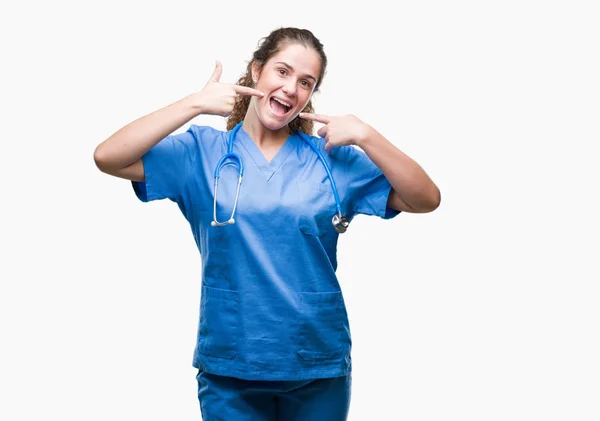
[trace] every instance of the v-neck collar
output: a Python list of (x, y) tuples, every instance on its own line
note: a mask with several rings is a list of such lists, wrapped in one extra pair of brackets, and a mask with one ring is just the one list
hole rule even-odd
[(258, 147), (246, 131), (241, 127), (237, 134), (235, 141), (245, 149), (256, 165), (267, 178), (268, 182), (276, 171), (280, 168), (294, 148), (296, 147), (299, 137), (292, 133), (280, 148), (269, 163)]

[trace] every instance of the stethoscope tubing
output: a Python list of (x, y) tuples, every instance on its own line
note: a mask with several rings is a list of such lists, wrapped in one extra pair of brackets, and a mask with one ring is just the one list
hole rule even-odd
[[(237, 204), (244, 171), (243, 162), (240, 156), (233, 152), (233, 145), (238, 132), (242, 125), (240, 121), (232, 130), (229, 135), (227, 152), (219, 161), (216, 166), (214, 173), (214, 199), (213, 220), (210, 226), (223, 226), (236, 223), (234, 217)], [(228, 221), (223, 222), (219, 222), (216, 215), (218, 184), (221, 169), (227, 165), (235, 165), (238, 164), (238, 172), (239, 176), (235, 199), (231, 216)], [(345, 232), (348, 226), (348, 219), (342, 215), (341, 204), (336, 184), (331, 173), (330, 169), (321, 152), (313, 142), (309, 136), (301, 132), (297, 132), (303, 141), (308, 144), (315, 153), (321, 162), (327, 174), (333, 193), (336, 205), (337, 214), (333, 218), (333, 224), (336, 230), (341, 233)]]

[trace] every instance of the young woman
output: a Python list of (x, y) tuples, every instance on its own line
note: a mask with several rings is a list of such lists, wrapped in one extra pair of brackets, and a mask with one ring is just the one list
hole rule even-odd
[[(203, 420), (299, 420), (346, 420), (349, 406), (351, 382), (351, 338), (344, 301), (336, 275), (338, 239), (356, 214), (376, 215), (388, 219), (401, 212), (431, 212), (440, 202), (439, 190), (421, 167), (375, 130), (353, 115), (331, 116), (312, 114), (311, 96), (319, 89), (328, 63), (321, 43), (309, 30), (281, 27), (262, 39), (245, 72), (236, 85), (220, 83), (222, 68), (219, 62), (205, 88), (127, 125), (97, 146), (94, 157), (100, 171), (133, 181), (134, 191), (143, 202), (168, 198), (177, 203), (190, 225), (202, 258), (202, 282), (199, 330), (192, 364), (198, 369), (199, 398)], [(228, 117), (227, 132), (192, 124), (185, 133), (171, 133), (201, 113)], [(313, 137), (313, 120), (325, 124)]]

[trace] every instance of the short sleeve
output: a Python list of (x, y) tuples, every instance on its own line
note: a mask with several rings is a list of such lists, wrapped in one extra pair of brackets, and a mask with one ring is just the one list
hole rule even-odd
[(401, 212), (387, 207), (388, 198), (392, 188), (389, 182), (382, 172), (363, 151), (350, 145), (347, 149), (345, 174), (346, 172), (347, 189), (352, 213), (378, 216), (384, 219), (390, 219), (398, 215)]
[(192, 126), (185, 132), (165, 137), (146, 153), (142, 157), (145, 176), (145, 182), (132, 181), (132, 185), (137, 197), (144, 202), (168, 198), (175, 201), (180, 193), (196, 161), (199, 150), (197, 131)]

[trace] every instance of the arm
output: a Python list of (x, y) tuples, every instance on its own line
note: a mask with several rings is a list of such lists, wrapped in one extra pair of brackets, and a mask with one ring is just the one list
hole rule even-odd
[(369, 126), (364, 136), (355, 142), (380, 169), (393, 187), (388, 199), (388, 207), (398, 210), (413, 213), (424, 213), (433, 211), (439, 206), (441, 199), (440, 191), (419, 164), (401, 151), (373, 128)]
[(95, 163), (100, 170), (108, 174), (134, 181), (145, 181), (144, 169), (142, 164), (141, 157), (162, 139), (187, 122), (202, 112), (195, 106), (191, 97), (186, 97), (157, 111), (142, 117), (126, 125), (96, 147), (94, 154)]
[(318, 131), (318, 135), (325, 138), (327, 142), (325, 148), (329, 153), (333, 147), (353, 144), (359, 146), (382, 172), (393, 187), (388, 198), (387, 206), (393, 209), (413, 213), (424, 213), (433, 211), (439, 206), (441, 199), (440, 191), (426, 173), (416, 162), (401, 151), (373, 128), (352, 115), (332, 117), (315, 114), (301, 113), (300, 117), (320, 122), (326, 124)]
[(190, 95), (157, 111), (142, 117), (126, 125), (96, 147), (94, 154), (95, 163), (100, 170), (108, 174), (127, 179), (141, 182), (145, 181), (145, 174), (141, 158), (153, 147), (171, 133), (193, 118), (201, 114), (208, 114), (225, 116), (231, 114), (238, 95), (247, 95), (264, 96), (262, 92), (243, 86), (219, 83), (222, 72), (222, 63), (217, 62), (215, 69), (208, 82), (202, 91)]

